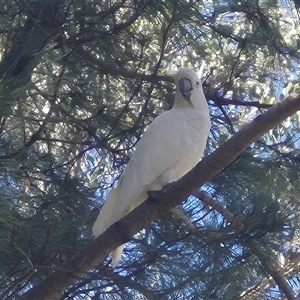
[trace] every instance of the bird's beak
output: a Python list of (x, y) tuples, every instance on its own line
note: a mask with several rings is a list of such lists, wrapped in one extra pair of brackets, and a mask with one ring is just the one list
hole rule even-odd
[(190, 98), (192, 90), (193, 90), (192, 85), (190, 80), (186, 78), (183, 78), (179, 80), (179, 90), (181, 93), (183, 97), (186, 101), (190, 101)]

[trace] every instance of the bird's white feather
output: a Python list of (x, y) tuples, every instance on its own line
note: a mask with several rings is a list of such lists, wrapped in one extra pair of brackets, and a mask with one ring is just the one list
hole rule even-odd
[[(201, 158), (203, 154), (210, 129), (210, 120), (208, 106), (202, 90), (202, 86), (196, 74), (191, 70), (187, 68), (182, 68), (175, 76), (176, 92), (174, 105), (172, 109), (163, 113), (156, 118), (149, 126), (139, 142), (137, 144), (136, 149), (131, 158), (121, 177), (118, 186), (110, 194), (93, 226), (93, 235), (98, 236), (114, 223), (126, 215), (147, 199), (147, 191), (160, 189), (166, 184), (177, 180), (193, 168)], [(192, 87), (188, 102), (183, 95), (179, 87), (179, 81), (184, 78), (188, 79)], [(124, 244), (113, 252), (112, 265), (116, 265), (120, 259), (124, 246)]]

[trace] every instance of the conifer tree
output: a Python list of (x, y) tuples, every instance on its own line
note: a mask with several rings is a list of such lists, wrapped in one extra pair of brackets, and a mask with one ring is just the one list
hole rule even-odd
[[(299, 77), (299, 1), (241, 0), (212, 1), (78, 0), (15, 0), (1, 0), (0, 53), (0, 299), (17, 299), (59, 270), (93, 241), (91, 227), (110, 190), (118, 178), (146, 127), (158, 114), (172, 107), (174, 92), (172, 75), (179, 67), (188, 66), (200, 73), (211, 113), (212, 127), (206, 154), (212, 153), (248, 123), (297, 91)], [(109, 268), (110, 256), (68, 285), (58, 299), (296, 299), (299, 292), (299, 175), (299, 113), (286, 119), (249, 146), (244, 153), (196, 191), (173, 211), (148, 225), (131, 239), (120, 264), (114, 269)]]

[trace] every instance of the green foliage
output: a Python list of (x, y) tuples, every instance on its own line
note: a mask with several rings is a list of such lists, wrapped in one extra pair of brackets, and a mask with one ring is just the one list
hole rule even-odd
[[(172, 74), (181, 66), (189, 66), (200, 72), (206, 97), (209, 101), (212, 120), (212, 127), (207, 153), (212, 152), (235, 132), (262, 112), (297, 88), (299, 56), (297, 45), (299, 38), (299, 20), (296, 2), (276, 1), (147, 1), (141, 0), (119, 1), (15, 1), (1, 0), (0, 46), (0, 293), (2, 299), (14, 299), (72, 257), (92, 240), (91, 227), (108, 192), (123, 169), (147, 125), (160, 113), (172, 106), (174, 91)], [(107, 268), (107, 259), (67, 290), (62, 299), (285, 299), (276, 283), (265, 284), (270, 275), (270, 265), (279, 271), (289, 264), (281, 262), (280, 256), (287, 260), (299, 252), (298, 230), (299, 156), (299, 117), (294, 116), (272, 130), (202, 189), (238, 220), (243, 226), (234, 226), (224, 215), (195, 197), (188, 198), (181, 208), (195, 228), (171, 215), (156, 222), (135, 236), (127, 247), (121, 264), (113, 271)], [(297, 262), (283, 274), (297, 294), (299, 288), (298, 266)]]

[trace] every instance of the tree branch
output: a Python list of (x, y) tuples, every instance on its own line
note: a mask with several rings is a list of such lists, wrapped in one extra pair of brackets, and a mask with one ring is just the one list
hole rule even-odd
[(232, 98), (228, 99), (223, 97), (219, 97), (217, 98), (214, 96), (209, 97), (206, 98), (212, 99), (217, 104), (221, 106), (229, 105), (244, 106), (251, 106), (263, 109), (267, 109), (272, 107), (273, 105), (274, 104), (261, 103), (258, 101), (243, 101), (238, 99)]
[(198, 199), (212, 207), (215, 211), (219, 212), (227, 221), (233, 225), (233, 227), (238, 227), (239, 230), (242, 230), (244, 227), (244, 225), (238, 220), (225, 208), (217, 201), (213, 199), (207, 194), (203, 191), (201, 191), (197, 190), (193, 192), (192, 195), (198, 198)]
[[(254, 299), (258, 299), (265, 291), (269, 289), (276, 284), (278, 284), (278, 282), (276, 281), (274, 276), (270, 276), (263, 279), (261, 282), (256, 285), (249, 288), (245, 291), (241, 293), (238, 299), (249, 300)], [(290, 276), (294, 274), (295, 270), (299, 270), (300, 262), (300, 258), (299, 256), (294, 259), (287, 259), (287, 262), (285, 266), (277, 271), (277, 276), (282, 277), (282, 278)]]
[(129, 214), (111, 226), (85, 249), (64, 265), (60, 270), (56, 271), (36, 285), (30, 290), (23, 294), (19, 299), (41, 300), (46, 299), (54, 299), (62, 294), (63, 290), (83, 276), (87, 271), (96, 266), (114, 249), (130, 240), (132, 236), (144, 228), (151, 222), (156, 219), (164, 217), (170, 210), (178, 205), (194, 191), (218, 173), (237, 158), (248, 146), (264, 134), (300, 109), (300, 91), (274, 106), (264, 113), (256, 118), (249, 124), (245, 126), (230, 139), (214, 152), (200, 161), (195, 168), (178, 181), (165, 186), (161, 191), (150, 192), (147, 200)]
[(295, 296), (291, 288), (286, 280), (282, 271), (275, 266), (273, 264), (270, 260), (267, 254), (264, 253), (256, 247), (255, 243), (254, 243), (250, 241), (251, 248), (254, 253), (259, 259), (266, 269), (266, 270), (272, 277), (278, 286), (285, 295), (286, 296), (288, 300), (295, 300)]

